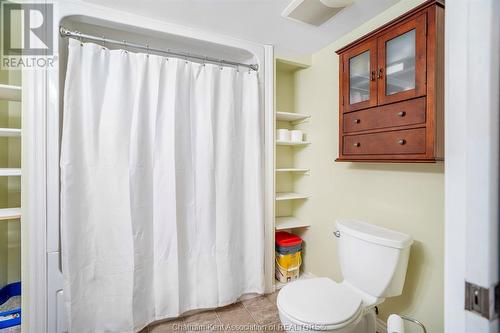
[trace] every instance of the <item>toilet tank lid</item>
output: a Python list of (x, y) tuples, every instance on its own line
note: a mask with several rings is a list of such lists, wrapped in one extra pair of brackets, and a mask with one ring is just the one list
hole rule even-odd
[(403, 233), (384, 228), (360, 221), (356, 220), (336, 220), (336, 226), (341, 234), (344, 233), (359, 239), (389, 247), (402, 249), (410, 246), (413, 242), (411, 236)]

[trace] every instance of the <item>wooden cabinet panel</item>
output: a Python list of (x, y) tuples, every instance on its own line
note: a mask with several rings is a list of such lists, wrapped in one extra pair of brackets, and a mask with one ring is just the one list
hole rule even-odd
[(426, 32), (426, 12), (414, 19), (409, 20), (391, 30), (378, 38), (378, 105), (400, 101), (425, 95), (426, 93)]
[(444, 3), (439, 0), (429, 0), (405, 14), (337, 51), (340, 58), (339, 67), (339, 87), (341, 97), (339, 103), (339, 156), (338, 161), (406, 162), (434, 162), (443, 160), (444, 134), (444, 36)]
[(344, 115), (343, 120), (343, 129), (345, 133), (385, 128), (399, 126), (421, 124), (425, 124), (426, 118), (426, 103), (425, 96), (417, 99), (387, 105), (359, 111), (349, 113)]
[(342, 55), (342, 83), (343, 91), (341, 95), (343, 98), (342, 102), (344, 105), (344, 112), (348, 112), (378, 105), (377, 104), (377, 84), (376, 80), (377, 58), (377, 44), (376, 40), (371, 40), (356, 47), (348, 51)]
[(353, 154), (367, 155), (371, 154), (380, 155), (405, 154), (425, 154), (426, 148), (425, 139), (426, 137), (425, 128), (420, 128), (408, 130), (392, 131), (368, 134), (354, 135), (344, 136), (344, 154), (348, 155)]

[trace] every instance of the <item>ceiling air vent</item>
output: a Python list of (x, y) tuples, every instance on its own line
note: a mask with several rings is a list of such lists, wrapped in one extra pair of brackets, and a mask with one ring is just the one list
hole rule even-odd
[(285, 9), (282, 13), (282, 16), (294, 20), (316, 26), (319, 26), (327, 21), (335, 15), (341, 10), (354, 2), (354, 0), (293, 0)]

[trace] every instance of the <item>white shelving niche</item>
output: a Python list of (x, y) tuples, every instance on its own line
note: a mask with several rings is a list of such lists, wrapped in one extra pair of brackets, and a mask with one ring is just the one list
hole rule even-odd
[[(0, 273), (0, 289), (4, 297), (1, 308), (2, 315), (0, 319), (6, 332), (21, 332), (19, 321), (23, 321), (29, 307), (24, 304), (26, 287), (23, 280), (28, 275), (26, 269), (28, 260), (23, 260), (22, 247), (27, 245), (25, 235), (23, 231), (28, 224), (22, 220), (21, 197), (21, 184), (22, 118), (23, 86), (22, 82), (23, 71), (13, 69), (6, 66), (0, 68)], [(12, 20), (10, 27), (13, 33), (13, 41), (22, 36), (22, 23), (18, 20)]]
[[(0, 101), (15, 102), (20, 102), (22, 98), (22, 87), (17, 85), (4, 84), (0, 84)], [(0, 209), (0, 220), (20, 219), (21, 215), (21, 207), (15, 207), (13, 208), (6, 208)], [(21, 138), (21, 128), (5, 128), (1, 127), (0, 130), (0, 139), (5, 140), (12, 138)], [(21, 168), (0, 167), (0, 177), (17, 177), (21, 176)]]
[[(296, 189), (297, 180), (310, 175), (311, 171), (305, 159), (299, 157), (311, 144), (307, 137), (307, 125), (311, 120), (311, 114), (296, 112), (294, 97), (295, 83), (295, 76), (297, 72), (308, 67), (307, 65), (295, 63), (287, 60), (277, 59), (276, 64), (276, 112), (275, 116), (276, 122), (276, 131), (283, 128), (291, 130), (299, 129), (305, 132), (305, 140), (301, 142), (293, 142), (276, 140), (276, 160), (275, 164), (276, 186), (276, 208), (275, 231), (287, 231), (299, 235), (306, 228), (311, 226), (310, 222), (305, 219), (295, 216), (296, 208), (307, 204), (310, 195)], [(287, 284), (275, 280), (275, 288), (278, 289)], [(305, 278), (308, 274), (300, 271), (299, 279)]]

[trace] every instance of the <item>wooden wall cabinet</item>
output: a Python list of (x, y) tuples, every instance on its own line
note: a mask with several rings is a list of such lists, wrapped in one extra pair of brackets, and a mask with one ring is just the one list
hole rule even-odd
[(393, 162), (434, 162), (443, 160), (444, 154), (444, 5), (442, 1), (431, 0), (337, 51), (339, 55), (340, 105), (339, 110), (339, 156), (337, 161)]

